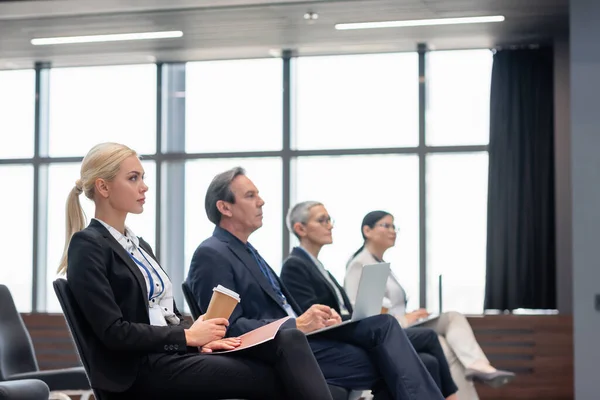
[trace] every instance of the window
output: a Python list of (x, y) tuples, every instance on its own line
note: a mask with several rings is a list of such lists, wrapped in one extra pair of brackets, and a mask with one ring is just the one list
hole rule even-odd
[[(366, 155), (362, 156), (318, 157), (301, 157), (297, 160), (294, 175), (294, 188), (291, 206), (301, 201), (312, 200), (322, 202), (335, 222), (333, 233), (334, 244), (323, 247), (319, 259), (343, 286), (346, 264), (352, 255), (363, 243), (361, 232), (361, 221), (369, 211), (382, 210), (389, 212), (394, 216), (396, 225), (400, 228), (395, 246), (386, 252), (385, 259), (391, 263), (392, 269), (403, 285), (409, 298), (409, 307), (418, 307), (419, 301), (419, 202), (418, 179), (418, 159), (416, 155)], [(292, 236), (292, 243), (297, 244), (297, 240)]]
[(34, 150), (35, 75), (34, 70), (17, 70), (13, 71), (0, 71), (0, 158), (29, 158), (33, 156)]
[[(80, 163), (70, 163), (66, 164), (53, 164), (48, 167), (48, 186), (47, 221), (48, 225), (47, 240), (47, 287), (46, 312), (61, 312), (60, 306), (53, 290), (52, 283), (56, 278), (57, 269), (64, 249), (65, 231), (65, 208), (67, 196), (74, 185), (80, 174)], [(149, 187), (149, 191), (146, 195), (146, 202), (143, 213), (139, 215), (130, 214), (125, 224), (130, 227), (136, 235), (141, 236), (154, 248), (155, 242), (156, 193), (152, 190), (155, 186), (156, 168), (154, 162), (142, 162), (146, 176), (145, 180)], [(79, 199), (89, 224), (95, 213), (94, 203), (82, 194)]]
[[(0, 276), (18, 295), (18, 308), (26, 311), (32, 308), (32, 290), (43, 294), (36, 311), (61, 312), (51, 285), (64, 247), (65, 201), (79, 174), (80, 164), (74, 162), (98, 142), (113, 141), (126, 144), (148, 159), (143, 161), (149, 190), (144, 214), (128, 216), (127, 225), (156, 249), (156, 174), (176, 189), (162, 200), (164, 210), (173, 199), (185, 200), (185, 223), (166, 227), (178, 238), (185, 234), (184, 255), (172, 253), (176, 248), (163, 249), (168, 256), (183, 257), (184, 265), (169, 266), (172, 277), (185, 276), (195, 248), (214, 231), (203, 208), (206, 189), (215, 175), (235, 166), (244, 166), (265, 200), (263, 227), (249, 238), (277, 273), (281, 268), (282, 258), (284, 201), (317, 200), (323, 202), (335, 220), (334, 245), (326, 246), (319, 257), (342, 284), (348, 259), (362, 243), (360, 223), (366, 213), (379, 208), (391, 212), (399, 229), (396, 245), (384, 255), (409, 295), (408, 310), (417, 308), (422, 290), (427, 289), (427, 305), (434, 312), (437, 304), (437, 275), (444, 275), (444, 308), (468, 312), (482, 311), (485, 282), (487, 179), (490, 92), (492, 57), (490, 50), (426, 52), (426, 96), (424, 144), (419, 134), (419, 57), (416, 52), (291, 58), (290, 65), (279, 58), (190, 62), (182, 69), (162, 69), (155, 64), (62, 68), (50, 68), (48, 101), (49, 125), (48, 138), (40, 136), (41, 159), (35, 157), (35, 70), (0, 71), (0, 183), (19, 192), (19, 201), (6, 197), (0, 201), (0, 217), (12, 227), (4, 236), (4, 252), (26, 254), (0, 272)], [(163, 105), (171, 94), (185, 104), (185, 114), (178, 106), (162, 108), (165, 118), (181, 127), (185, 123), (185, 138), (166, 137), (174, 132), (167, 129), (162, 141), (188, 154), (165, 154), (157, 147), (157, 96)], [(180, 93), (157, 91), (158, 70), (187, 83)], [(39, 192), (49, 197), (40, 199), (40, 228), (33, 227), (33, 176), (39, 167)], [(40, 287), (32, 288), (32, 242), (36, 234), (40, 241)], [(284, 67), (289, 65), (291, 75), (290, 109), (284, 110)], [(89, 218), (93, 216), (94, 204), (83, 196), (79, 197)], [(283, 118), (291, 116), (291, 137), (284, 138)], [(421, 266), (426, 267), (427, 281), (419, 282)], [(157, 162), (164, 166), (185, 165), (185, 169), (157, 168)], [(290, 140), (292, 152), (283, 149), (284, 140)], [(420, 226), (420, 213), (424, 209), (426, 226)], [(283, 194), (289, 178), (292, 191)], [(10, 224), (20, 214), (22, 223)], [(424, 162), (426, 177), (419, 175)], [(298, 241), (290, 234), (291, 245)], [(426, 252), (427, 260), (419, 259)]]
[(418, 143), (418, 59), (416, 53), (397, 53), (353, 56), (302, 57), (295, 61), (296, 86), (296, 125), (295, 148), (301, 150), (343, 148), (415, 147)]
[(6, 190), (0, 198), (0, 218), (2, 228), (0, 230), (0, 251), (2, 255), (2, 265), (0, 269), (0, 283), (6, 285), (10, 290), (18, 311), (23, 312), (30, 312), (32, 307), (32, 261), (33, 221), (33, 168), (28, 165), (12, 165), (10, 166), (0, 166), (0, 186)]
[[(438, 308), (438, 275), (443, 275), (443, 309), (477, 313), (482, 312), (485, 286), (488, 156), (487, 152), (431, 154), (426, 156), (427, 206), (427, 303), (430, 308)], [(489, 118), (492, 53), (487, 49), (475, 50), (431, 52), (427, 54), (427, 79), (426, 144), (430, 146), (457, 146), (486, 145), (489, 141)]]
[(267, 262), (276, 272), (280, 271), (282, 260), (281, 248), (282, 216), (281, 200), (282, 186), (282, 167), (280, 158), (262, 158), (258, 159), (241, 158), (237, 159), (220, 159), (191, 161), (186, 164), (186, 200), (185, 213), (186, 217), (185, 236), (185, 272), (184, 277), (186, 277), (193, 254), (200, 243), (212, 235), (215, 226), (207, 219), (204, 205), (204, 201), (208, 187), (214, 176), (231, 168), (238, 166), (245, 168), (248, 178), (252, 180), (257, 187), (260, 195), (266, 203), (263, 209), (263, 226), (250, 236), (249, 240)]
[(488, 158), (487, 151), (477, 153), (427, 155), (427, 288), (428, 306), (438, 305), (438, 275), (443, 274), (443, 306), (445, 311), (454, 310), (466, 313), (482, 313), (485, 285), (486, 259)]
[(430, 146), (484, 145), (489, 143), (489, 118), (492, 57), (491, 51), (487, 49), (481, 50), (449, 51), (436, 51), (428, 53), (427, 62), (427, 107), (426, 111), (427, 135), (426, 143)]
[(186, 149), (188, 153), (272, 150), (280, 150), (282, 146), (282, 61), (278, 59), (259, 59), (253, 60), (219, 61), (188, 63), (186, 67), (187, 72), (186, 83)]
[(112, 141), (125, 144), (142, 154), (153, 154), (156, 149), (156, 65), (130, 65), (123, 66), (68, 68), (52, 69), (50, 75), (50, 128), (49, 153), (50, 157), (73, 156), (84, 156), (96, 143)]

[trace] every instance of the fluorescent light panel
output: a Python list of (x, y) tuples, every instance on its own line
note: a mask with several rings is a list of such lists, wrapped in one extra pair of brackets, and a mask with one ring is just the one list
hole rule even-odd
[(88, 43), (109, 42), (120, 41), (143, 40), (174, 38), (183, 37), (183, 31), (163, 31), (161, 32), (127, 33), (123, 34), (92, 35), (88, 36), (74, 36), (66, 37), (44, 38), (38, 38), (30, 40), (32, 45), (48, 45), (67, 44)]
[(398, 21), (365, 22), (357, 23), (341, 23), (335, 25), (335, 29), (340, 30), (370, 29), (385, 28), (408, 27), (443, 25), (466, 24), (480, 23), (501, 22), (505, 20), (504, 16), (482, 16), (478, 17), (445, 18), (437, 19), (410, 20)]

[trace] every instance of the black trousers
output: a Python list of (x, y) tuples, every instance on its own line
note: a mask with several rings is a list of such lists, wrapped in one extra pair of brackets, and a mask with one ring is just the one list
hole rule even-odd
[(250, 400), (257, 399), (291, 399), (295, 400), (312, 399), (332, 400), (331, 394), (304, 334), (296, 329), (280, 330), (274, 340), (249, 349), (224, 355), (191, 353), (179, 355), (153, 354), (148, 356), (147, 361), (142, 367), (140, 374), (133, 386), (125, 393), (108, 395), (112, 399), (139, 398), (148, 399), (222, 399), (241, 398)]
[(309, 342), (328, 383), (351, 389), (371, 389), (376, 400), (441, 400), (443, 396), (418, 356), (403, 330), (395, 318), (386, 314), (371, 317), (309, 337)]
[(451, 375), (449, 366), (440, 343), (436, 332), (432, 329), (420, 327), (405, 328), (406, 335), (426, 367), (438, 387), (444, 396), (447, 397), (457, 392), (458, 389), (453, 380)]

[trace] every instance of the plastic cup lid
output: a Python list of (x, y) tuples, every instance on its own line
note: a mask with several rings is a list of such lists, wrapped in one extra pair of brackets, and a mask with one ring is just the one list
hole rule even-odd
[(239, 294), (229, 289), (228, 289), (221, 285), (216, 286), (218, 287), (213, 288), (213, 291), (217, 291), (227, 295), (235, 299), (239, 302), (240, 302), (240, 298)]

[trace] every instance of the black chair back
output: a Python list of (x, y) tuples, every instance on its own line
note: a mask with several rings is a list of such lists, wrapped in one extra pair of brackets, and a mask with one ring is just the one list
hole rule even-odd
[[(52, 283), (57, 297), (63, 311), (66, 322), (78, 352), (79, 356), (84, 367), (89, 381), (90, 371), (90, 364), (87, 358), (88, 352), (88, 347), (91, 342), (99, 341), (86, 320), (71, 292), (66, 279), (59, 278)], [(106, 400), (108, 396), (100, 391), (92, 388), (96, 400)]]
[(10, 376), (21, 373), (32, 372), (39, 370), (32, 341), (28, 331), (16, 307), (9, 289), (4, 285), (0, 285), (0, 381), (7, 380)]
[(186, 280), (182, 284), (182, 290), (186, 301), (190, 309), (190, 311), (194, 320), (198, 319), (203, 313), (199, 305), (195, 299), (190, 286)]

